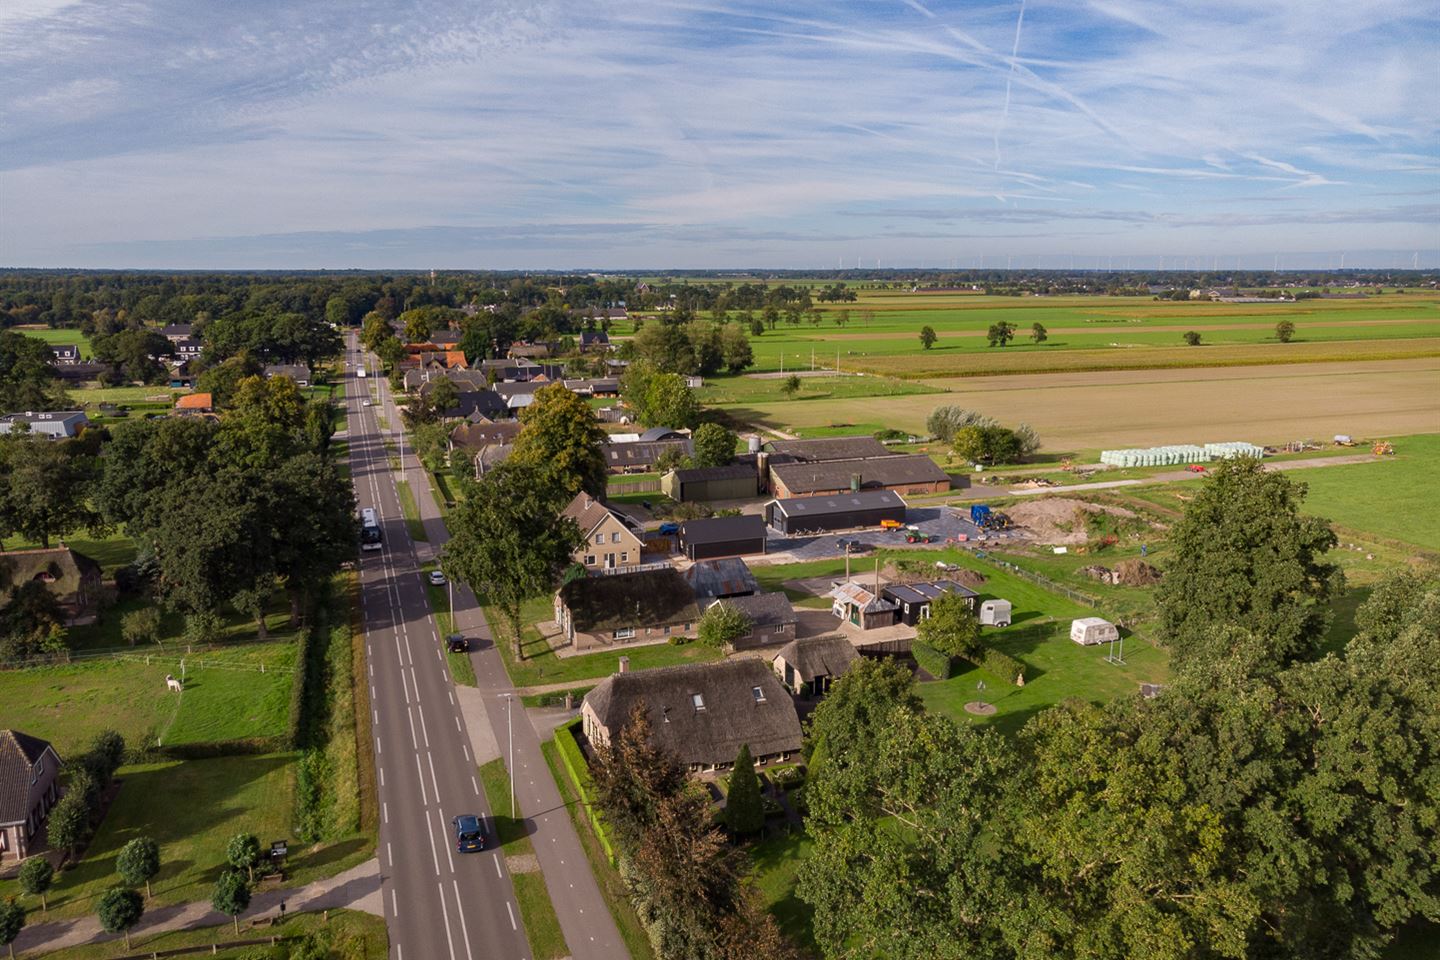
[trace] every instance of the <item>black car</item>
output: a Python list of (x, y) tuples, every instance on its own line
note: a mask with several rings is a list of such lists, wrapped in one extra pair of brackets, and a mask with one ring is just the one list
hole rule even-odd
[(470, 646), (468, 638), (458, 634), (452, 634), (447, 636), (446, 641), (448, 651), (458, 653), (464, 653), (469, 651)]
[(456, 849), (460, 852), (477, 852), (484, 849), (485, 843), (483, 824), (480, 818), (473, 815), (461, 815), (455, 817), (452, 822), (456, 838)]

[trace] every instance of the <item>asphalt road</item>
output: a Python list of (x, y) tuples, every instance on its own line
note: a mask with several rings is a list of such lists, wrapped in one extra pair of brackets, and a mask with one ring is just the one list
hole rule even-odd
[[(372, 381), (356, 378), (352, 370), (347, 376), (346, 404), (351, 467), (359, 506), (377, 509), (384, 534), (384, 550), (363, 553), (360, 565), (367, 662), (375, 736), (375, 758), (381, 816), (379, 847), (385, 915), (395, 960), (528, 960), (531, 956), (503, 855), (495, 848), (465, 855), (455, 851), (450, 818), (467, 813), (484, 816), (493, 843), (493, 821), (477, 778), (470, 742), (441, 649), (437, 626), (431, 614), (413, 542), (407, 532), (374, 407), (361, 405)], [(360, 359), (352, 344), (346, 359)]]
[[(541, 752), (541, 741), (515, 693), (480, 606), (469, 589), (457, 581), (453, 590), (455, 628), (475, 642), (471, 657), (488, 722), (514, 783), (517, 812), (529, 837), (573, 960), (626, 960), (630, 956), (599, 889), (569, 815)], [(353, 431), (357, 416), (371, 436), (351, 438), (352, 462), (361, 446), (370, 451), (370, 470), (364, 479), (357, 468), (355, 478), (361, 508), (371, 505), (362, 489), (373, 479), (385, 506), (382, 512), (389, 566), (405, 569), (376, 578), (404, 586), (406, 618), (419, 621), (401, 629), (401, 639), (418, 637), (416, 650), (434, 649), (434, 664), (425, 663), (436, 684), (408, 685), (408, 691), (420, 691), (415, 707), (442, 713), (446, 738), (453, 724), (459, 744), (434, 755), (441, 797), (449, 797), (445, 769), (474, 802), (464, 811), (447, 809), (446, 816), (469, 812), (489, 814), (490, 808), (470, 777), (475, 772), (464, 719), (458, 709), (419, 572), (419, 564), (434, 558), (449, 536), (422, 469), (401, 434), (400, 419), (385, 381), (355, 378), (351, 373), (347, 402)], [(508, 934), (521, 922), (502, 856), (489, 853), (454, 856), (457, 861), (497, 859), (495, 870), (484, 869), (472, 887), (465, 876), (454, 877), (467, 900), (482, 898), (497, 904), (485, 922)], [(439, 930), (453, 922), (453, 917), (407, 919), (405, 892), (386, 902), (392, 945), (413, 937), (421, 952), (403, 946), (410, 957), (451, 957)], [(418, 545), (410, 541), (374, 412), (382, 410), (396, 445), (396, 456), (417, 502), (428, 540)], [(395, 846), (393, 868), (385, 830), (398, 824), (393, 803), (387, 824), (381, 823), (382, 867), (399, 877), (401, 867), (423, 876), (449, 867), (448, 861), (436, 866), (426, 846)], [(514, 947), (489, 945), (476, 935), (473, 957), (529, 956), (522, 929)], [(371, 647), (378, 652), (383, 644), (376, 638), (387, 622), (378, 604), (372, 609), (367, 587), (366, 625)], [(400, 743), (394, 751), (415, 753), (429, 744), (412, 742), (405, 726), (391, 733)], [(378, 707), (376, 726), (380, 742), (391, 751), (384, 727), (399, 723), (398, 713), (387, 724), (385, 707)], [(370, 655), (378, 690), (384, 652)], [(373, 387), (380, 401), (368, 409), (361, 403)], [(376, 562), (366, 558), (364, 580), (368, 585)], [(360, 356), (352, 338), (347, 358), (358, 362)], [(387, 790), (376, 755), (382, 803)], [(508, 809), (508, 798), (495, 798), (495, 804)], [(437, 739), (436, 724), (431, 722), (429, 736)]]

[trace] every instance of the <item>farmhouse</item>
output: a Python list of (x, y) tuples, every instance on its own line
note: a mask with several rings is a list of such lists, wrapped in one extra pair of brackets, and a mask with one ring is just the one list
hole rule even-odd
[(747, 596), (761, 592), (759, 585), (744, 561), (737, 558), (727, 558), (699, 561), (682, 573), (697, 601), (703, 606), (708, 606), (713, 599)]
[(12, 431), (23, 432), (52, 439), (72, 438), (78, 435), (84, 427), (88, 425), (88, 419), (84, 411), (61, 411), (59, 412), (34, 412), (16, 413), (0, 416), (0, 435), (12, 433)]
[(160, 333), (173, 343), (191, 338), (194, 332), (192, 324), (171, 324), (161, 328)]
[(659, 428), (660, 439), (650, 439), (657, 433), (656, 429), (648, 430), (636, 441), (608, 442), (602, 445), (602, 452), (609, 472), (618, 474), (651, 472), (659, 458), (668, 451), (676, 450), (688, 456), (693, 454), (693, 442), (680, 433)]
[(856, 490), (884, 489), (908, 495), (943, 492), (950, 489), (950, 477), (928, 456), (916, 454), (873, 458), (775, 464), (770, 467), (771, 491), (778, 498), (830, 495)]
[(943, 593), (954, 593), (962, 597), (970, 608), (974, 611), (978, 594), (968, 588), (953, 581), (944, 580), (929, 582), (894, 583), (886, 585), (881, 592), (882, 598), (898, 605), (897, 617), (899, 622), (914, 627), (919, 621), (930, 618), (931, 603)]
[(174, 356), (177, 361), (181, 362), (198, 359), (203, 351), (203, 344), (200, 340), (190, 337), (177, 338), (170, 338), (174, 348)]
[(59, 774), (61, 762), (51, 743), (15, 730), (0, 730), (0, 865), (25, 859), (30, 853), (30, 843), (59, 797)]
[(601, 331), (583, 331), (580, 335), (578, 347), (582, 353), (595, 352), (607, 352), (611, 346), (608, 333)]
[(653, 744), (676, 754), (691, 772), (730, 768), (743, 745), (748, 745), (756, 763), (782, 762), (799, 753), (802, 742), (801, 728), (793, 701), (770, 668), (760, 660), (750, 658), (717, 663), (684, 665), (643, 671), (618, 673), (604, 680), (586, 695), (581, 709), (585, 734), (593, 745), (606, 745), (621, 729), (638, 703), (647, 711)]
[(733, 650), (745, 650), (794, 640), (798, 620), (793, 607), (788, 598), (781, 592), (754, 594), (713, 601), (726, 603), (746, 616), (751, 623), (748, 633), (734, 639), (730, 645)]
[(269, 379), (275, 377), (286, 377), (292, 380), (298, 387), (306, 387), (310, 386), (311, 372), (309, 367), (304, 364), (271, 364), (264, 368), (264, 378)]
[(791, 641), (779, 650), (772, 662), (773, 669), (787, 689), (799, 696), (820, 696), (827, 692), (832, 684), (859, 657), (853, 646), (845, 637), (813, 637)]
[(699, 614), (693, 593), (679, 572), (668, 565), (652, 569), (579, 578), (564, 584), (554, 597), (554, 618), (564, 635), (579, 648), (608, 645), (617, 642), (652, 640), (678, 636), (693, 639)]
[(759, 475), (754, 462), (712, 467), (673, 470), (661, 478), (661, 491), (677, 502), (710, 501), (754, 498), (759, 491)]
[(766, 517), (769, 525), (785, 534), (831, 531), (879, 525), (882, 520), (905, 521), (906, 505), (898, 493), (882, 490), (832, 496), (774, 500), (766, 505)]
[(96, 620), (102, 599), (102, 573), (100, 565), (92, 559), (62, 545), (57, 547), (13, 550), (0, 552), (0, 598), (21, 584), (31, 581), (41, 582), (56, 600), (68, 626), (90, 624)]
[(53, 356), (53, 363), (60, 365), (71, 365), (80, 361), (80, 352), (77, 344), (51, 344), (50, 348)]
[(561, 512), (561, 516), (573, 519), (586, 539), (585, 545), (573, 555), (576, 562), (591, 570), (608, 569), (640, 563), (643, 544), (640, 538), (619, 515), (583, 491)]
[(766, 522), (758, 515), (735, 516), (688, 520), (681, 524), (679, 538), (681, 552), (692, 560), (766, 553)]

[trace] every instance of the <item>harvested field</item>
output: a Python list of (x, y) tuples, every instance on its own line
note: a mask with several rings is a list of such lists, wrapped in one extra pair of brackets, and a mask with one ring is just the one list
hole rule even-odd
[(1101, 448), (1239, 440), (1273, 444), (1301, 438), (1327, 439), (1339, 432), (1370, 438), (1440, 431), (1440, 359), (1420, 359), (1214, 369), (1118, 371), (1101, 375), (1073, 373), (935, 379), (926, 383), (951, 392), (944, 394), (766, 404), (729, 408), (736, 417), (783, 429), (814, 427), (840, 423), (882, 423), (900, 430), (921, 431), (932, 408), (949, 403), (974, 408), (1008, 423), (1027, 421), (1039, 431), (1046, 451), (1092, 457)]

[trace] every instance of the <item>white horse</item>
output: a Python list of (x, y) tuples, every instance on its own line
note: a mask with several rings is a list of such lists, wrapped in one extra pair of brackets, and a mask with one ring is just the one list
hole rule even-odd
[(183, 692), (182, 682), (168, 673), (166, 677), (167, 691)]

